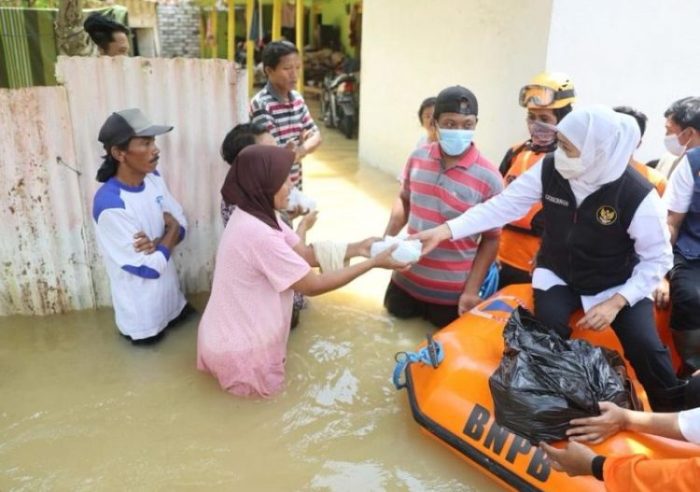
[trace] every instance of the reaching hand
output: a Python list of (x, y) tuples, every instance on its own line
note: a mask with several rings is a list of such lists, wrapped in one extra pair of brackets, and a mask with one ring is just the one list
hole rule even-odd
[(372, 260), (368, 260), (374, 262), (374, 267), (403, 271), (408, 270), (412, 264), (408, 263), (399, 262), (393, 258), (392, 253), (397, 249), (398, 245), (394, 244), (374, 257)]
[(571, 427), (566, 433), (572, 441), (585, 441), (594, 444), (600, 443), (609, 437), (624, 429), (627, 421), (627, 410), (624, 409), (611, 402), (599, 402), (599, 407), (601, 415), (593, 417), (574, 419), (570, 421)]
[(379, 237), (369, 237), (357, 243), (353, 243), (347, 247), (349, 248), (353, 247), (355, 254), (354, 256), (362, 256), (368, 258), (370, 257), (370, 252), (372, 244), (383, 239)]
[(287, 215), (290, 222), (297, 218), (298, 217), (303, 215), (309, 211), (304, 209), (301, 205), (297, 205), (295, 208), (286, 210)]
[(295, 162), (299, 162), (307, 154), (306, 149), (303, 144), (303, 142), (306, 137), (302, 135), (299, 140), (292, 140), (287, 142), (284, 147), (294, 152), (295, 154)]
[(593, 459), (596, 455), (591, 449), (584, 445), (577, 442), (569, 442), (566, 448), (562, 449), (558, 449), (543, 442), (541, 442), (539, 447), (545, 452), (550, 463), (555, 470), (566, 472), (569, 476), (588, 475), (592, 475), (592, 465)]
[(133, 245), (136, 252), (141, 252), (145, 254), (149, 254), (153, 253), (156, 249), (158, 242), (157, 240), (151, 240), (142, 230), (134, 235), (134, 241)]
[(417, 233), (409, 236), (407, 239), (412, 240), (416, 239), (421, 241), (422, 245), (422, 250), (421, 255), (425, 256), (437, 247), (442, 242), (453, 237), (450, 228), (445, 224), (440, 225), (440, 226)]
[(659, 286), (655, 290), (653, 294), (654, 299), (656, 307), (663, 309), (669, 308), (670, 300), (670, 285), (668, 280), (664, 278)]
[(318, 216), (318, 211), (311, 211), (302, 219), (298, 226), (297, 230), (302, 229), (306, 231), (310, 230), (315, 224), (317, 220)]
[(625, 299), (620, 295), (616, 293), (613, 297), (594, 306), (577, 322), (577, 326), (586, 329), (590, 329), (596, 331), (601, 331), (613, 321), (619, 312), (624, 307)]
[(469, 311), (483, 300), (477, 295), (471, 294), (464, 292), (459, 296), (458, 307), (458, 313), (460, 316), (465, 313)]

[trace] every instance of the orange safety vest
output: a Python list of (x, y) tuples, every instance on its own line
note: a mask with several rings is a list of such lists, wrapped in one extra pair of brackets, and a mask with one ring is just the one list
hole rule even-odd
[(654, 169), (639, 162), (635, 160), (632, 160), (631, 165), (637, 171), (655, 187), (660, 196), (663, 196), (667, 184), (667, 180), (664, 175)]
[[(539, 203), (532, 207), (526, 215), (504, 227), (501, 234), (498, 256), (498, 261), (524, 271), (531, 271), (534, 265), (534, 259), (539, 249), (541, 240), (541, 229), (534, 223), (543, 206)], [(513, 146), (512, 151), (514, 155), (511, 160), (511, 164), (504, 178), (506, 186), (515, 179), (529, 169), (545, 155), (545, 153), (532, 151), (524, 144)]]

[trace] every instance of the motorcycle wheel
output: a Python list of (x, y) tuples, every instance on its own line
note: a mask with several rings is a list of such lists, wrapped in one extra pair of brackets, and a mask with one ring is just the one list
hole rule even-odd
[(353, 137), (354, 129), (354, 125), (353, 118), (350, 116), (343, 115), (339, 123), (339, 130), (344, 134), (347, 139), (351, 139)]
[(330, 101), (330, 97), (327, 92), (324, 91), (321, 97), (321, 113), (325, 128), (333, 128), (332, 116), (331, 112)]

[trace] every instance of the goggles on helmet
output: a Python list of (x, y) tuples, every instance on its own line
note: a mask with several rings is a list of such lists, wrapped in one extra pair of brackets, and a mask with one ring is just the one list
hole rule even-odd
[(575, 94), (573, 89), (557, 91), (549, 87), (538, 85), (526, 85), (520, 90), (519, 99), (519, 104), (523, 107), (531, 105), (544, 108), (549, 106), (558, 100), (574, 97)]

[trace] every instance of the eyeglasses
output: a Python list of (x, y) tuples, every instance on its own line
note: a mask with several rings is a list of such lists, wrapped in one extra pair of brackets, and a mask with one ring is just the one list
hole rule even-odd
[(557, 91), (549, 87), (538, 85), (527, 85), (520, 90), (519, 99), (519, 103), (522, 107), (526, 107), (530, 104), (540, 107), (545, 107), (550, 105), (557, 100), (574, 97), (575, 94), (573, 89)]

